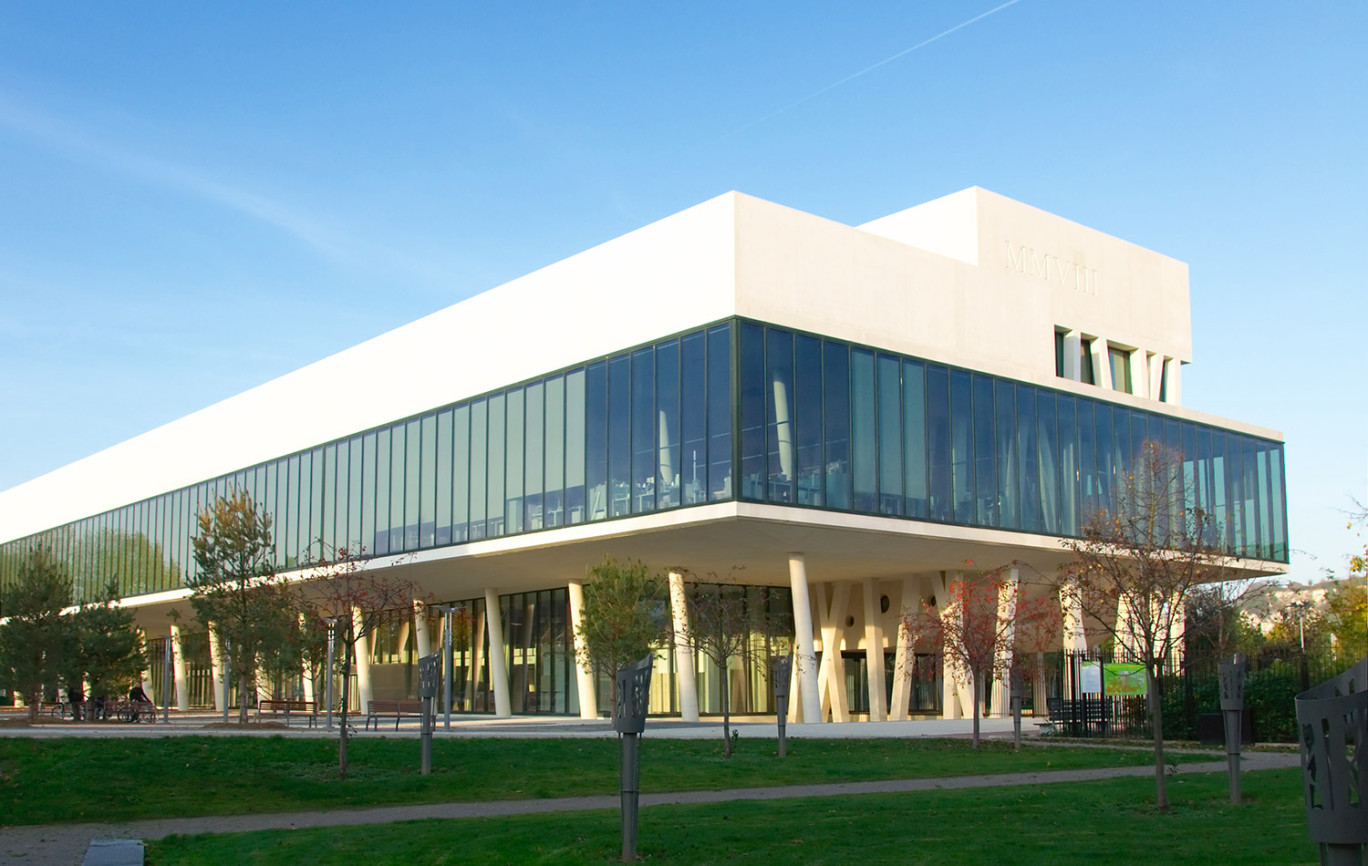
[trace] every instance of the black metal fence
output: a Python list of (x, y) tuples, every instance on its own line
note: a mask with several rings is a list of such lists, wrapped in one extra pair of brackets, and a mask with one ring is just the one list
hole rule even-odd
[[(1136, 663), (1140, 660), (1123, 653), (1093, 651), (1086, 654), (1060, 652), (1045, 654), (1042, 676), (1045, 693), (1044, 705), (1037, 699), (1034, 711), (1038, 717), (1048, 712), (1059, 734), (1089, 737), (1151, 737), (1153, 733), (1146, 696), (1114, 696), (1091, 690), (1085, 665), (1119, 662)], [(1323, 681), (1339, 673), (1332, 661), (1297, 654), (1269, 653), (1250, 658), (1245, 689), (1245, 717), (1254, 742), (1296, 742), (1294, 696), (1312, 684)], [(1165, 667), (1159, 683), (1165, 740), (1200, 740), (1220, 737), (1218, 663), (1222, 659), (1190, 656), (1180, 661), (1172, 660)]]

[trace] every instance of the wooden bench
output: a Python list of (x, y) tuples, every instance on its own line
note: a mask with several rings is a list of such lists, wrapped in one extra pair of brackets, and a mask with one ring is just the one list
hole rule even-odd
[(315, 727), (317, 720), (317, 703), (313, 701), (286, 699), (260, 699), (256, 711), (256, 719), (259, 723), (263, 713), (268, 713), (273, 717), (284, 714), (287, 727), (292, 715), (305, 715), (308, 720), (309, 727)]
[(364, 729), (369, 729), (373, 723), (378, 732), (379, 719), (393, 717), (395, 721), (395, 730), (398, 730), (401, 719), (406, 716), (413, 717), (420, 717), (422, 712), (422, 700), (373, 700), (368, 702), (368, 709)]

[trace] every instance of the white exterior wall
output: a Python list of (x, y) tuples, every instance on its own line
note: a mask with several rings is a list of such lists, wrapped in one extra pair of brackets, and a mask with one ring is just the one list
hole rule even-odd
[[(1174, 370), (1191, 356), (1187, 265), (979, 188), (972, 188), (856, 228), (736, 193), (719, 196), (40, 477), (0, 493), (0, 542), (19, 538), (693, 327), (739, 315), (1136, 406), (1154, 406), (1153, 401), (1055, 377), (1053, 331), (1059, 325), (1170, 359)], [(1274, 431), (1165, 405), (1170, 414), (1280, 440)], [(300, 412), (300, 406), (317, 406), (320, 394), (343, 394), (320, 411)], [(1148, 390), (1144, 375), (1137, 377), (1136, 392)], [(1169, 397), (1180, 393), (1175, 375)]]

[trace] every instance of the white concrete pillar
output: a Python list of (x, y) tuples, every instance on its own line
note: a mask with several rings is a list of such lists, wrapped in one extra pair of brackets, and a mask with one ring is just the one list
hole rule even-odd
[(1136, 397), (1149, 397), (1149, 373), (1146, 358), (1146, 352), (1142, 350), (1128, 352), (1128, 364), (1130, 368), (1132, 392)]
[[(942, 717), (948, 719), (971, 718), (974, 711), (974, 701), (973, 688), (962, 671), (950, 660), (948, 654), (942, 653)], [(938, 578), (936, 595), (940, 615), (943, 620), (958, 620), (963, 614), (960, 600), (965, 592), (960, 585), (964, 580), (961, 574), (956, 573), (949, 578)]]
[[(1004, 669), (1010, 671), (1012, 665), (1015, 642), (1015, 624), (1019, 586), (1019, 569), (1013, 566), (1006, 574), (998, 593), (998, 622), (1007, 624), (1001, 630), (1002, 645), (998, 651)], [(1010, 676), (1000, 676), (995, 680), (991, 699), (991, 714), (998, 716), (1010, 715)]]
[[(144, 693), (150, 696), (155, 696), (154, 704), (161, 705), (168, 703), (168, 696), (160, 694), (161, 687), (160, 683), (153, 684), (150, 664), (143, 668), (140, 674), (140, 683)], [(149, 637), (145, 629), (138, 629), (141, 634), (144, 648), (148, 645)]]
[(1166, 375), (1165, 392), (1166, 402), (1172, 405), (1181, 405), (1182, 401), (1181, 380), (1181, 374), (1182, 362), (1176, 359), (1166, 358), (1164, 362)]
[(1065, 652), (1085, 653), (1087, 649), (1087, 645), (1082, 606), (1081, 590), (1077, 582), (1070, 580), (1060, 584), (1060, 597), (1063, 621), (1063, 648)]
[(182, 712), (188, 711), (190, 706), (188, 682), (188, 670), (183, 650), (181, 630), (179, 626), (173, 623), (170, 627), (170, 635), (168, 639), (172, 642), (174, 690), (177, 709)]
[(864, 607), (867, 684), (869, 696), (869, 721), (884, 721), (887, 717), (883, 640), (881, 597), (876, 584), (872, 578), (864, 578), (862, 585)]
[[(307, 659), (301, 659), (302, 700), (311, 702), (315, 700), (315, 686), (313, 676), (313, 672)], [(298, 616), (299, 626), (302, 632), (307, 626), (307, 617), (301, 612)]]
[(812, 617), (812, 611), (804, 558), (801, 553), (790, 553), (789, 564), (795, 627), (794, 668), (796, 673), (798, 688), (791, 692), (791, 721), (822, 722)]
[(693, 649), (690, 639), (688, 612), (682, 568), (671, 568), (668, 573), (668, 577), (675, 642), (675, 653), (680, 713), (683, 721), (699, 721), (699, 708)]
[(216, 629), (210, 624), (209, 629), (211, 672), (211, 679), (214, 698), (215, 711), (221, 713), (225, 711), (224, 658), (222, 642)]
[(586, 667), (583, 661), (586, 656), (585, 646), (580, 633), (584, 609), (582, 581), (569, 581), (568, 588), (571, 626), (576, 657), (575, 668), (581, 719), (595, 719), (598, 715), (594, 676)]
[(1075, 330), (1066, 331), (1063, 337), (1063, 373), (1065, 378), (1077, 381), (1081, 381), (1081, 334)]
[(1113, 390), (1113, 379), (1111, 372), (1109, 346), (1106, 340), (1094, 338), (1091, 342), (1091, 354), (1094, 373), (1094, 383), (1105, 390)]
[(432, 654), (432, 645), (431, 634), (425, 603), (420, 599), (414, 599), (414, 632), (417, 656), (421, 658)]
[(845, 686), (844, 665), (841, 653), (849, 607), (851, 581), (837, 581), (831, 584), (831, 601), (827, 603), (824, 585), (819, 583), (817, 597), (823, 644), (818, 676), (819, 684), (821, 720), (825, 720), (829, 709), (832, 722), (843, 723), (849, 721), (849, 704)]
[(370, 635), (360, 635), (364, 622), (364, 615), (359, 607), (353, 607), (353, 627), (357, 636), (354, 652), (357, 681), (357, 711), (364, 714), (374, 697), (371, 678)]
[(491, 687), (494, 691), (496, 715), (501, 718), (511, 717), (511, 701), (505, 653), (504, 633), (502, 621), (500, 600), (497, 590), (493, 588), (485, 588), (486, 616), (489, 637), (489, 664)]
[(908, 709), (910, 703), (913, 668), (915, 658), (912, 633), (908, 621), (910, 617), (915, 615), (920, 604), (918, 593), (918, 579), (910, 575), (903, 577), (897, 631), (894, 680), (889, 718), (896, 721), (906, 720), (909, 716)]

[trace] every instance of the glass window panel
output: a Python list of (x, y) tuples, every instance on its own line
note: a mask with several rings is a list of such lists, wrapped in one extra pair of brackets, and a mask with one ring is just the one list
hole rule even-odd
[(452, 454), (453, 440), (452, 423), (453, 413), (450, 408), (439, 413), (436, 420), (436, 453), (435, 504), (435, 545), (446, 545), (452, 542), (451, 526), (452, 514)]
[(469, 533), (471, 541), (485, 538), (487, 533), (487, 484), (489, 459), (488, 448), (489, 427), (488, 422), (489, 407), (484, 399), (473, 401), (470, 407), (470, 444), (469, 507)]
[(1243, 556), (1257, 556), (1259, 543), (1258, 528), (1259, 527), (1257, 473), (1254, 442), (1251, 438), (1241, 436), (1241, 443), (1243, 512), (1244, 516), (1244, 537)]
[(651, 347), (635, 351), (631, 356), (631, 425), (632, 429), (631, 492), (630, 509), (632, 513), (655, 511), (658, 446), (654, 392), (655, 378), (654, 351)]
[(506, 395), (506, 460), (504, 502), (505, 530), (506, 534), (515, 534), (524, 531), (523, 519), (524, 467), (526, 458), (525, 449), (525, 390), (520, 388), (511, 390)]
[[(586, 455), (590, 449), (587, 434), (589, 411), (586, 404), (586, 374), (583, 369), (566, 374), (565, 438), (565, 506), (566, 522), (572, 524), (583, 522), (586, 517)], [(599, 455), (600, 479), (605, 468), (602, 456), (603, 450), (603, 429), (604, 407), (600, 400), (597, 417), (600, 434), (597, 449)]]
[(1114, 408), (1104, 403), (1097, 403), (1095, 409), (1097, 467), (1096, 482), (1097, 486), (1095, 507), (1097, 511), (1110, 513), (1113, 509), (1112, 494), (1115, 477), (1116, 444), (1113, 429)]
[(765, 389), (766, 415), (766, 497), (770, 502), (789, 503), (795, 502), (793, 356), (793, 334), (769, 327), (766, 331), (766, 366)]
[(1079, 527), (1096, 512), (1098, 497), (1096, 474), (1097, 470), (1095, 404), (1091, 401), (1081, 398), (1077, 399), (1077, 425), (1080, 497), (1079, 502)]
[(316, 560), (324, 554), (321, 549), (322, 533), (323, 492), (324, 470), (322, 466), (323, 450), (320, 446), (312, 451), (312, 468), (311, 482), (307, 492), (310, 498), (309, 512), (310, 514), (309, 535), (307, 540), (310, 559)]
[(828, 507), (837, 510), (850, 510), (852, 505), (850, 394), (850, 372), (849, 349), (845, 344), (823, 341), (823, 368), (824, 420), (826, 452), (826, 498)]
[(292, 568), (299, 564), (299, 535), (301, 498), (300, 493), (300, 455), (296, 454), (289, 457), (288, 480), (285, 490), (288, 519), (286, 527), (286, 544), (285, 559), (286, 567)]
[(732, 479), (732, 416), (733, 406), (731, 348), (731, 332), (729, 324), (709, 329), (707, 338), (708, 426), (708, 482), (711, 501), (726, 500), (733, 498)]
[[(416, 513), (406, 520), (411, 530), (412, 524), (417, 523), (417, 548), (427, 548), (434, 545), (436, 530), (437, 455), (437, 416), (429, 413), (418, 422), (409, 422), (410, 446), (416, 430), (419, 436), (419, 452), (410, 447), (409, 477), (416, 481), (417, 492)], [(413, 463), (420, 463), (415, 480)], [(415, 494), (410, 490), (408, 498), (413, 499)], [(415, 458), (417, 454), (421, 454), (421, 460)]]
[(929, 518), (947, 522), (953, 519), (952, 478), (951, 466), (952, 462), (949, 372), (947, 368), (930, 364), (926, 369), (929, 488)]
[(333, 533), (336, 522), (337, 487), (336, 483), (337, 469), (337, 447), (335, 443), (323, 447), (323, 459), (320, 469), (323, 484), (322, 501), (322, 515), (319, 542), (328, 555), (336, 545)]
[(338, 548), (349, 548), (348, 531), (349, 499), (351, 468), (351, 440), (342, 440), (337, 445), (336, 464), (336, 480), (334, 492), (336, 504), (334, 535), (334, 545)]
[[(420, 506), (422, 495), (422, 438), (421, 421), (416, 418), (405, 423), (402, 433), (405, 440), (405, 454), (403, 466), (403, 550), (410, 551), (419, 549), (419, 530)], [(402, 432), (396, 428), (394, 435), (396, 441)], [(393, 474), (398, 477), (399, 471), (397, 466)]]
[(1072, 395), (1060, 394), (1056, 396), (1060, 491), (1060, 534), (1077, 536), (1079, 513), (1078, 493), (1079, 485), (1079, 466), (1077, 446), (1076, 400)]
[(606, 362), (597, 362), (588, 366), (586, 373), (586, 481), (588, 498), (587, 511), (589, 520), (604, 519), (608, 514), (608, 399)]
[(1019, 517), (1017, 526), (1025, 531), (1039, 532), (1041, 528), (1041, 498), (1038, 455), (1038, 426), (1036, 416), (1036, 388), (1019, 383), (1015, 386), (1016, 398), (1016, 415), (1015, 426), (1019, 473)]
[(608, 513), (613, 517), (629, 514), (631, 509), (631, 450), (632, 446), (630, 357), (626, 354), (609, 359), (608, 378), (608, 446), (609, 492)]
[(408, 441), (405, 424), (394, 424), (390, 429), (390, 462), (388, 496), (389, 500), (389, 553), (397, 553), (405, 550), (405, 491), (407, 478), (405, 470)]
[(877, 361), (878, 391), (878, 437), (879, 513), (898, 516), (903, 510), (903, 495), (901, 377), (901, 364), (898, 358), (880, 354)]
[(878, 512), (877, 496), (876, 401), (875, 362), (873, 352), (852, 347), (851, 355), (851, 423), (853, 494), (853, 507), (855, 511)]
[(1231, 533), (1229, 508), (1229, 491), (1227, 483), (1227, 461), (1225, 443), (1225, 432), (1218, 430), (1211, 430), (1211, 453), (1212, 491), (1213, 495), (1212, 512), (1214, 545), (1223, 550), (1229, 550)]
[(1016, 439), (1017, 422), (1015, 408), (1016, 385), (999, 379), (995, 384), (994, 395), (994, 418), (997, 484), (996, 495), (998, 518), (996, 524), (1006, 528), (1020, 528), (1020, 517), (1018, 503), (1018, 492), (1020, 488), (1020, 462)]
[(763, 327), (744, 321), (740, 326), (740, 388), (741, 498), (761, 501), (765, 495), (766, 438), (765, 432), (766, 400)]
[(906, 513), (909, 517), (924, 518), (928, 516), (928, 487), (927, 464), (925, 375), (923, 364), (906, 359), (903, 363), (903, 418)]
[(1255, 504), (1259, 517), (1257, 555), (1261, 558), (1268, 559), (1272, 557), (1269, 484), (1269, 451), (1267, 442), (1253, 443), (1257, 465), (1256, 489), (1257, 493)]
[(1273, 557), (1285, 563), (1288, 559), (1288, 553), (1286, 529), (1286, 498), (1283, 469), (1283, 446), (1279, 444), (1273, 446), (1270, 452), (1270, 482), (1272, 501), (1271, 513), (1273, 540)]
[(680, 440), (682, 445), (680, 470), (682, 501), (685, 505), (704, 502), (707, 498), (707, 402), (706, 351), (704, 334), (700, 331), (685, 336), (681, 342), (681, 379)]
[(1181, 457), (1183, 464), (1184, 492), (1185, 500), (1184, 506), (1189, 509), (1200, 508), (1202, 504), (1199, 497), (1197, 431), (1196, 425), (1190, 422), (1181, 422)]
[(980, 525), (999, 526), (995, 448), (994, 415), (994, 383), (991, 377), (973, 373), (971, 385), (973, 400), (973, 435), (975, 507), (976, 520)]
[(452, 505), (451, 530), (453, 543), (460, 543), (469, 540), (470, 507), (472, 484), (471, 429), (471, 410), (469, 405), (462, 405), (455, 408), (452, 413)]
[[(360, 542), (365, 552), (372, 554), (381, 554), (376, 542), (383, 531), (387, 533), (387, 527), (377, 526), (376, 504), (377, 488), (381, 471), (377, 466), (378, 436), (377, 432), (369, 432), (362, 437), (362, 474), (361, 513), (361, 529)], [(387, 478), (388, 455), (381, 464), (385, 467), (384, 473)]]
[(362, 533), (363, 503), (363, 437), (355, 436), (350, 441), (348, 494), (346, 546), (348, 550), (354, 554), (358, 552), (363, 545), (365, 537)]
[(805, 335), (797, 335), (795, 339), (794, 390), (793, 396), (796, 488), (798, 504), (817, 506), (823, 505), (824, 468), (823, 442), (822, 348), (820, 339)]
[(1059, 484), (1058, 447), (1056, 420), (1056, 394), (1038, 389), (1036, 394), (1037, 438), (1037, 466), (1040, 495), (1040, 524), (1043, 531), (1049, 534), (1060, 534), (1061, 521)]
[[(545, 410), (543, 439), (545, 451), (543, 522), (546, 527), (556, 527), (566, 524), (565, 486), (566, 482), (565, 452), (566, 448), (566, 377), (557, 376), (546, 381), (545, 388)], [(581, 397), (580, 425), (582, 425), (582, 401)], [(582, 432), (579, 438), (582, 456)], [(583, 374), (572, 372), (571, 376)]]
[(973, 524), (975, 519), (972, 454), (973, 450), (972, 429), (972, 400), (971, 377), (967, 371), (951, 369), (949, 376), (950, 384), (951, 434), (951, 472), (953, 496), (953, 519), (956, 523)]
[(504, 518), (505, 496), (505, 464), (507, 439), (505, 399), (504, 395), (495, 395), (488, 398), (487, 490), (486, 531), (488, 537), (499, 537), (505, 533)]
[(527, 530), (541, 529), (544, 525), (543, 498), (545, 468), (545, 415), (546, 407), (544, 395), (545, 388), (542, 383), (532, 383), (524, 389), (525, 414), (524, 437), (524, 476), (523, 480), (524, 508), (524, 525)]
[(680, 502), (681, 465), (680, 412), (680, 344), (678, 340), (670, 340), (656, 347), (656, 379), (655, 388), (657, 439), (656, 506), (661, 509), (677, 506)]

